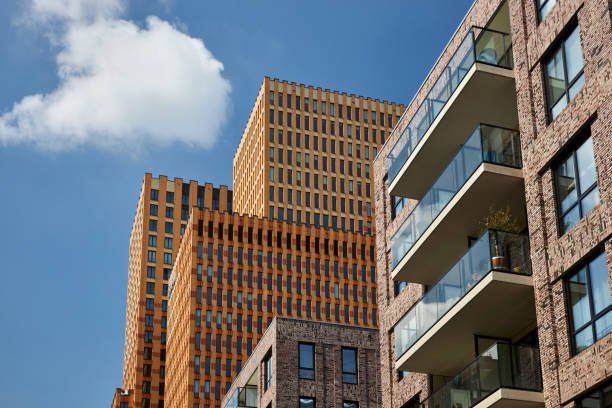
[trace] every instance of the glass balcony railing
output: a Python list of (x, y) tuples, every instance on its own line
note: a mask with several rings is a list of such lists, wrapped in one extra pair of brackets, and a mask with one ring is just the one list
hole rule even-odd
[(509, 388), (540, 392), (542, 391), (542, 380), (539, 350), (536, 346), (519, 344), (513, 345), (500, 342), (494, 344), (480, 355), (450, 381), (437, 390), (428, 398), (421, 403), (421, 408), (451, 408), (456, 407), (471, 408), (497, 390), (501, 388)]
[(494, 230), (487, 230), (467, 251), (459, 260), (402, 318), (394, 328), (396, 361), (441, 318), (471, 290), (482, 278), (492, 271), (501, 271), (525, 275), (531, 275), (531, 268), (528, 239), (526, 235)]
[(396, 267), (412, 247), (479, 166), (484, 162), (518, 168), (522, 167), (519, 135), (516, 131), (485, 125), (479, 125), (425, 195), (398, 229), (391, 239), (391, 256), (392, 268)]
[(252, 408), (257, 408), (257, 386), (249, 385), (243, 387), (239, 387), (232, 395), (225, 406), (225, 408), (237, 408), (241, 407)]
[(510, 69), (512, 68), (512, 46), (510, 34), (479, 27), (472, 27), (465, 37), (421, 104), (388, 155), (388, 181), (390, 185), (421, 139), (464, 78), (473, 64), (478, 62)]

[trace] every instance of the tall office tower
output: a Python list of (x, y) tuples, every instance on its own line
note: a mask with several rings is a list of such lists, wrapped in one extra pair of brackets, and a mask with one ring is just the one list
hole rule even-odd
[(220, 406), (222, 399), (274, 317), (281, 316), (377, 328), (374, 236), (314, 227), (221, 211), (193, 208), (171, 276), (168, 321), (168, 351), (166, 384), (167, 407), (207, 408)]
[[(223, 187), (219, 190), (208, 184), (203, 187), (192, 181), (179, 211), (166, 201), (166, 189), (181, 192), (184, 186), (179, 179), (169, 183), (164, 176), (157, 180), (147, 174), (142, 190), (131, 239), (124, 378), (123, 387), (137, 407), (162, 407), (168, 378), (166, 371), (166, 327), (168, 321), (167, 282), (184, 228), (188, 228), (190, 207), (208, 208), (206, 222), (221, 217), (239, 217), (225, 223), (260, 228), (266, 233), (294, 233), (291, 246), (289, 257), (302, 257), (290, 270), (282, 253), (283, 270), (273, 273), (272, 281), (277, 282), (277, 275), (287, 276), (292, 285), (302, 284), (305, 291), (318, 291), (309, 299), (295, 299), (292, 309), (283, 308), (282, 314), (291, 315), (299, 310), (309, 319), (339, 313), (353, 324), (376, 326), (376, 309), (372, 302), (374, 265), (370, 259), (373, 255), (371, 188), (371, 163), (391, 128), (403, 111), (404, 106), (265, 78), (234, 159), (234, 194)], [(234, 368), (215, 377), (201, 377), (203, 388), (208, 380), (228, 386), (235, 376), (237, 362), (246, 359), (249, 342), (254, 346), (261, 332), (278, 309), (273, 307), (272, 312), (243, 313), (245, 319), (262, 319), (261, 325), (256, 321), (258, 333), (245, 337), (241, 353), (235, 350), (214, 358), (231, 359)], [(206, 262), (201, 265), (226, 273), (233, 268), (226, 258), (215, 258), (215, 263)], [(203, 406), (218, 407), (225, 390), (215, 390), (212, 398), (200, 398)], [(314, 278), (326, 267), (342, 274), (342, 278)], [(231, 284), (224, 281), (213, 288), (217, 291), (232, 291)], [(287, 292), (275, 283), (273, 293), (265, 293), (275, 298)], [(254, 251), (265, 249), (249, 243), (241, 247), (247, 257), (247, 246)], [(161, 237), (161, 228), (172, 228), (172, 235)], [(243, 238), (249, 232), (232, 231), (233, 236)], [(225, 335), (233, 335), (231, 330), (223, 320)], [(212, 290), (213, 286), (207, 281), (200, 290)], [(179, 313), (188, 309), (176, 309), (177, 320), (186, 318)], [(159, 233), (147, 231), (147, 226), (159, 228)], [(192, 370), (178, 376), (193, 378)], [(336, 306), (339, 293), (347, 297)], [(258, 289), (250, 292), (250, 296), (263, 295)], [(196, 236), (190, 236), (189, 240), (197, 246)], [(165, 214), (169, 218), (162, 221), (157, 214)], [(301, 276), (311, 269), (313, 277)], [(195, 325), (195, 302), (191, 317)], [(334, 297), (329, 297), (329, 290), (337, 290)], [(119, 391), (115, 401), (124, 401)], [(200, 357), (205, 360), (208, 350), (204, 350)], [(307, 246), (314, 255), (305, 255)], [(234, 209), (245, 216), (232, 215)], [(206, 251), (210, 242), (205, 234)], [(275, 257), (281, 252), (270, 249)], [(272, 271), (258, 269), (266, 275)], [(281, 235), (283, 245), (287, 238)], [(249, 291), (240, 294), (249, 297)]]
[(374, 162), (376, 207), (377, 261), (380, 321), (382, 404), (384, 408), (427, 406), (450, 407), (609, 407), (612, 400), (612, 239), (612, 63), (612, 10), (609, 2), (601, 0), (476, 0)]
[(258, 94), (233, 161), (233, 184), (235, 195), (235, 210), (239, 213), (304, 224), (360, 232), (372, 233), (373, 207), (372, 202), (371, 163), (404, 109), (403, 105), (282, 81), (265, 77)]
[(146, 408), (164, 407), (167, 326), (168, 298), (168, 281), (177, 252), (188, 221), (190, 208), (194, 206), (232, 212), (232, 193), (224, 186), (215, 189), (211, 184), (199, 185), (195, 181), (183, 182), (179, 177), (171, 181), (164, 176), (155, 179), (147, 172), (142, 186), (130, 239), (130, 243), (123, 381), (124, 396), (118, 391), (115, 397), (115, 402), (131, 403), (131, 406)]

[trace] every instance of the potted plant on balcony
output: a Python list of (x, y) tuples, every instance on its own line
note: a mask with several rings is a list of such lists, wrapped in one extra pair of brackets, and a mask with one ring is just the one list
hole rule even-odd
[[(512, 215), (509, 205), (504, 209), (497, 209), (493, 207), (489, 207), (488, 213), (481, 222), (481, 234), (488, 230), (493, 230), (514, 233), (519, 233), (521, 230), (517, 218)], [(502, 244), (499, 240), (498, 232), (493, 232), (491, 237), (493, 241), (493, 248), (492, 265), (493, 269), (508, 269), (508, 261), (502, 248), (501, 249)]]

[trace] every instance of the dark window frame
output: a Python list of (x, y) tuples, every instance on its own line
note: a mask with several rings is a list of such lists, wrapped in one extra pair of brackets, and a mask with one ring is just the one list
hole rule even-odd
[[(537, 10), (538, 24), (541, 23), (550, 12), (554, 6), (557, 2), (557, 0), (544, 0), (540, 6), (539, 1), (540, 0), (534, 0), (536, 9)], [(545, 16), (542, 16), (542, 10), (548, 2), (554, 2), (553, 6), (548, 12)]]
[(266, 355), (263, 361), (264, 367), (264, 392), (268, 390), (271, 387), (272, 383), (273, 370), (272, 365), (272, 353), (270, 350)]
[(610, 388), (612, 393), (612, 381), (606, 381), (591, 391), (582, 396), (576, 400), (576, 406), (579, 408), (591, 408), (594, 404), (583, 405), (583, 401), (589, 398), (593, 398), (594, 394), (597, 394), (598, 397), (597, 402), (598, 400), (597, 407), (599, 408), (603, 408), (607, 407), (602, 402), (605, 401), (605, 396), (604, 392), (606, 388)]
[[(569, 90), (580, 78), (584, 77), (584, 54), (582, 51), (583, 44), (580, 35), (580, 30), (577, 18), (573, 18), (562, 31), (547, 51), (542, 59), (542, 72), (544, 85), (546, 109), (547, 124), (552, 123), (556, 118), (552, 118), (552, 108), (563, 98), (567, 98), (566, 107), (571, 101), (569, 98)], [(562, 55), (564, 74), (565, 91), (562, 96), (552, 103), (549, 99), (550, 91), (548, 71), (546, 67), (552, 58), (560, 49)], [(569, 82), (568, 78), (567, 61), (565, 47), (565, 43), (574, 31), (578, 29), (582, 58), (582, 68), (578, 74)]]
[[(342, 382), (350, 384), (358, 384), (358, 352), (357, 348), (351, 347), (341, 347), (341, 356), (342, 378)], [(354, 360), (355, 362), (355, 372), (349, 371), (345, 371), (344, 356), (344, 351), (350, 351), (354, 352), (355, 356)], [(352, 380), (354, 375), (354, 381)]]
[[(596, 173), (596, 179), (594, 184), (588, 187), (586, 191), (582, 192), (579, 177), (579, 171), (576, 152), (582, 146), (592, 137), (589, 124), (585, 128), (579, 131), (579, 136), (567, 145), (562, 155), (555, 162), (553, 169), (553, 177), (555, 204), (557, 215), (558, 236), (562, 236), (576, 224), (572, 225), (566, 230), (563, 223), (563, 218), (577, 206), (579, 214), (579, 221), (587, 214), (583, 214), (581, 203), (584, 198), (599, 186), (597, 178), (597, 170)], [(575, 177), (577, 197), (575, 203), (565, 211), (562, 210), (560, 198), (561, 188), (559, 182), (559, 167), (573, 155), (573, 166)], [(595, 166), (595, 157), (593, 157), (594, 164)]]
[[(571, 353), (572, 357), (577, 355), (587, 350), (598, 341), (595, 329), (595, 322), (609, 312), (612, 311), (612, 303), (597, 314), (594, 313), (593, 295), (593, 289), (591, 283), (590, 271), (589, 264), (603, 254), (607, 266), (606, 252), (604, 248), (599, 248), (573, 268), (563, 278), (566, 311), (566, 315), (568, 322), (568, 337), (570, 341)], [(569, 280), (584, 268), (586, 269), (586, 275), (588, 296), (589, 310), (591, 316), (590, 320), (579, 327), (574, 329), (574, 319), (572, 309), (570, 294)], [(577, 351), (576, 342), (576, 334), (587, 329), (591, 325), (592, 333), (593, 343), (580, 351)]]
[[(315, 344), (308, 342), (298, 342), (298, 376), (300, 379), (315, 380)], [(312, 368), (306, 367), (302, 367), (301, 364), (302, 346), (310, 346), (312, 351)]]
[(301, 400), (304, 399), (311, 400), (312, 402), (312, 408), (316, 408), (316, 398), (314, 397), (304, 396), (300, 395), (298, 398), (298, 407), (301, 407)]

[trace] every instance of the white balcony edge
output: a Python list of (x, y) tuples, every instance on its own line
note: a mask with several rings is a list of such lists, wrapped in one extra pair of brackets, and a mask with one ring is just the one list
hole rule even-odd
[(439, 124), (444, 118), (446, 114), (477, 71), (480, 71), (505, 77), (514, 79), (515, 77), (513, 69), (504, 68), (482, 63), (475, 62), (470, 69), (457, 88), (453, 93), (440, 112), (427, 131), (420, 140), (417, 145), (401, 168), (388, 188), (389, 192), (393, 192), (400, 179), (406, 172), (419, 153)]
[(509, 400), (544, 404), (544, 396), (542, 391), (534, 391), (505, 388), (500, 388), (487, 397), (483, 400), (476, 404), (473, 408), (487, 408), (493, 406), (503, 400)]
[(402, 365), (426, 343), (445, 325), (452, 319), (466, 306), (476, 297), (489, 285), (494, 281), (533, 287), (532, 275), (522, 275), (497, 271), (491, 271), (484, 277), (466, 294), (440, 319), (421, 337), (411, 346), (407, 350), (395, 363), (395, 369), (401, 370)]
[(470, 177), (453, 197), (450, 201), (419, 238), (400, 262), (392, 271), (391, 276), (394, 280), (410, 259), (420, 248), (423, 244), (438, 226), (446, 217), (483, 173), (487, 172), (512, 177), (523, 178), (523, 170), (501, 165), (483, 162)]

